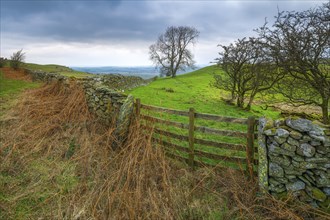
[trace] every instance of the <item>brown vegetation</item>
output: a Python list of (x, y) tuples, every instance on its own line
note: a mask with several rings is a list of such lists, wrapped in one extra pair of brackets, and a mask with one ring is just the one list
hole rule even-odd
[(119, 151), (113, 151), (110, 146), (116, 141), (112, 134), (112, 127), (102, 125), (89, 113), (83, 91), (74, 81), (67, 86), (56, 83), (25, 93), (16, 107), (1, 120), (0, 149), (0, 219), (149, 219), (304, 219), (330, 219), (330, 215), (305, 205), (297, 204), (291, 198), (280, 202), (267, 195), (259, 195), (255, 180), (247, 180), (241, 171), (221, 170), (207, 167), (192, 171), (183, 164), (166, 158), (162, 149), (153, 147), (150, 134), (144, 134), (135, 122), (131, 127), (128, 140)]
[(7, 79), (24, 80), (31, 82), (32, 80), (31, 75), (25, 72), (25, 70), (23, 69), (14, 70), (13, 68), (7, 67), (0, 68), (2, 69), (0, 70), (3, 71), (4, 75)]

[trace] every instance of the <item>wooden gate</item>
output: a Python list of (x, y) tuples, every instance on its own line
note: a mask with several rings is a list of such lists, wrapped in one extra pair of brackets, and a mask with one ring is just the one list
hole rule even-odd
[[(222, 166), (237, 169), (245, 169), (249, 175), (253, 175), (257, 161), (255, 158), (256, 149), (254, 145), (256, 136), (255, 131), (256, 120), (253, 116), (246, 119), (221, 116), (217, 115), (198, 113), (192, 108), (187, 111), (178, 110), (159, 107), (149, 105), (141, 104), (140, 99), (136, 99), (136, 114), (140, 121), (142, 128), (147, 130), (153, 132), (153, 138), (154, 142), (165, 148), (167, 155), (187, 162), (192, 167), (199, 165)], [(226, 127), (226, 130), (221, 129)]]

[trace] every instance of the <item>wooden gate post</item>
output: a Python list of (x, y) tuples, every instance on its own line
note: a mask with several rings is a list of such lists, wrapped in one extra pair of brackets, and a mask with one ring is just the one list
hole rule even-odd
[(189, 164), (193, 169), (194, 167), (194, 131), (195, 127), (194, 124), (195, 114), (195, 110), (192, 108), (190, 108), (189, 111), (189, 150), (190, 148), (189, 155)]
[(247, 164), (246, 171), (249, 177), (252, 178), (253, 176), (254, 155), (254, 134), (255, 122), (255, 118), (254, 116), (250, 116), (248, 119), (247, 124), (247, 141), (246, 154)]

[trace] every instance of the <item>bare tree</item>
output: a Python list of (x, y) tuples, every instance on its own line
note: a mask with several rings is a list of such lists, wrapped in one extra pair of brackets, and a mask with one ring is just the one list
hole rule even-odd
[(290, 101), (296, 105), (306, 105), (313, 104), (321, 107), (322, 111), (323, 123), (330, 124), (329, 111), (330, 89), (330, 1), (317, 8), (301, 12), (280, 12), (277, 16), (273, 28), (269, 28), (266, 24), (261, 28), (257, 30), (272, 52), (272, 56), (276, 59), (276, 63), (281, 69), (289, 74), (278, 86), (278, 92), (282, 93)]
[(165, 33), (160, 35), (156, 43), (151, 45), (149, 49), (150, 58), (154, 63), (160, 70), (162, 75), (174, 77), (176, 76), (178, 70), (184, 70), (188, 67), (193, 67), (194, 63), (193, 56), (192, 52), (187, 48), (191, 44), (195, 44), (197, 39), (199, 35), (199, 31), (192, 27), (181, 26), (177, 27), (172, 26), (168, 27)]
[[(222, 67), (226, 74), (225, 76), (219, 75), (214, 75), (215, 81), (213, 85), (218, 88), (226, 90), (231, 92), (231, 103), (237, 98), (237, 84), (239, 80), (240, 76), (239, 76), (242, 71), (243, 66), (248, 60), (246, 50), (245, 38), (239, 40), (233, 44), (228, 45), (230, 46), (218, 45), (218, 46), (222, 47), (223, 51), (219, 53), (220, 57), (221, 58), (217, 58), (219, 67)], [(239, 99), (237, 105), (240, 106)]]
[(284, 72), (278, 72), (272, 58), (269, 54), (269, 52), (257, 38), (249, 38), (248, 40), (245, 38), (238, 40), (235, 44), (231, 44), (228, 46), (224, 46), (220, 45), (223, 49), (218, 60), (218, 63), (224, 71), (226, 75), (214, 75), (215, 80), (213, 84), (215, 87), (226, 90), (231, 92), (231, 101), (236, 100), (237, 106), (243, 108), (246, 98), (248, 101), (246, 107), (249, 111), (256, 95), (261, 92), (268, 90), (274, 86), (276, 82), (284, 77)]
[(23, 61), (24, 61), (25, 57), (25, 52), (24, 54), (23, 49), (22, 49), (18, 51), (13, 53), (12, 57), (11, 55), (10, 65), (12, 68), (17, 69), (18, 69)]

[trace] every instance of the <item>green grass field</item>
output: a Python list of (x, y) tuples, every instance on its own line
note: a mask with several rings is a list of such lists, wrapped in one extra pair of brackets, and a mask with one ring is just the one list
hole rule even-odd
[[(268, 110), (264, 110), (259, 106), (253, 105), (251, 111), (245, 111), (227, 103), (220, 99), (222, 98), (229, 98), (229, 93), (225, 91), (212, 87), (210, 84), (213, 80), (213, 75), (223, 73), (220, 69), (215, 66), (209, 66), (190, 73), (180, 75), (174, 78), (160, 78), (146, 86), (142, 86), (127, 92), (137, 98), (141, 98), (141, 103), (151, 105), (182, 110), (187, 110), (192, 107), (198, 112), (205, 113), (215, 114), (234, 117), (243, 118), (253, 115), (258, 117), (263, 116), (270, 118), (279, 118), (279, 112)], [(169, 90), (173, 90), (173, 92), (169, 92)]]

